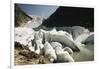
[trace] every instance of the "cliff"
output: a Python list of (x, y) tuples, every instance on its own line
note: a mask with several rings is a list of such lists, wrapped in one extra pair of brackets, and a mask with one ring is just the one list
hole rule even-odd
[(79, 26), (88, 27), (92, 27), (93, 29), (94, 25), (94, 9), (92, 8), (84, 8), (80, 7), (82, 8), (78, 7), (62, 7), (62, 6), (58, 8), (55, 13), (54, 13), (46, 20), (45, 20), (43, 25), (47, 26), (48, 27), (61, 27), (68, 26), (66, 27), (70, 26), (68, 27), (75, 26)]

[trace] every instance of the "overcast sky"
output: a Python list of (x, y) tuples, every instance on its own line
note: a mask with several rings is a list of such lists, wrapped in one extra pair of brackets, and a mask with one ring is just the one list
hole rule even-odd
[(29, 15), (32, 16), (32, 15), (43, 16), (41, 17), (47, 18), (54, 12), (55, 12), (58, 7), (59, 6), (55, 6), (45, 5), (38, 5), (24, 4), (19, 4), (20, 8)]

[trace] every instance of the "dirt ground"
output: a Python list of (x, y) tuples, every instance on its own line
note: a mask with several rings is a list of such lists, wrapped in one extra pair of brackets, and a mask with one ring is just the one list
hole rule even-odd
[(48, 59), (41, 55), (39, 55), (33, 52), (28, 51), (30, 50), (19, 48), (15, 48), (14, 55), (14, 64), (17, 65), (24, 65), (37, 64), (46, 64), (51, 62), (48, 60)]
[[(47, 64), (51, 63), (48, 58), (45, 57), (41, 55), (39, 55), (33, 52), (31, 52), (28, 50), (21, 47), (15, 47), (14, 54), (14, 64), (17, 65), (25, 65), (38, 64)], [(85, 47), (80, 47), (81, 51), (79, 52), (74, 52), (73, 56), (72, 57), (74, 58), (75, 62), (88, 61), (93, 61), (94, 59), (94, 47), (90, 45), (89, 45)]]

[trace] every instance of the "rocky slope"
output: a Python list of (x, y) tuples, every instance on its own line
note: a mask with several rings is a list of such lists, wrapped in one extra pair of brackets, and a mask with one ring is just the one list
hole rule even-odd
[(21, 26), (22, 25), (26, 23), (31, 20), (33, 19), (29, 16), (22, 10), (20, 8), (16, 3), (15, 5), (15, 11), (14, 9), (15, 13), (15, 16), (14, 14), (15, 18), (15, 27)]
[(44, 19), (43, 17), (34, 15), (30, 17), (31, 16), (27, 15), (27, 13), (22, 10), (21, 9), (16, 3), (15, 5), (15, 27), (20, 27), (18, 26), (22, 27), (35, 28), (39, 26), (43, 23)]

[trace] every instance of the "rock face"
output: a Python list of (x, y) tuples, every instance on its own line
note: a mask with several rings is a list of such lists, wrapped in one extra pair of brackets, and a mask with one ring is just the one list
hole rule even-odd
[(78, 8), (74, 7), (59, 7), (56, 11), (56, 12), (51, 15), (48, 19), (44, 21), (44, 25), (48, 27), (61, 27), (68, 26), (66, 27), (77, 26), (90, 27), (94, 27), (94, 9), (92, 8), (84, 8), (76, 7)]
[(15, 27), (16, 27), (20, 26), (26, 23), (31, 20), (33, 19), (25, 13), (25, 12), (21, 10), (19, 6), (16, 4), (15, 5), (15, 11), (14, 9), (15, 13)]

